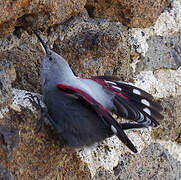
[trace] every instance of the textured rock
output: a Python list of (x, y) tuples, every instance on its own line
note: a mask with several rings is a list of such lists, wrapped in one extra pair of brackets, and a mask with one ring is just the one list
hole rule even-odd
[(45, 27), (51, 26), (58, 23), (63, 22), (70, 18), (72, 16), (80, 12), (83, 8), (86, 2), (86, 0), (81, 1), (79, 0), (74, 0), (72, 1), (68, 0), (58, 1), (60, 0), (53, 1), (49, 1), (45, 0), (41, 1), (40, 0), (36, 1), (26, 0), (18, 0), (14, 1), (12, 0), (8, 0), (0, 3), (0, 36), (11, 32), (14, 30), (15, 26), (22, 26), (26, 27), (27, 26), (36, 28), (42, 26), (42, 28)]
[[(181, 94), (180, 41), (180, 36), (178, 32), (180, 31), (181, 3), (177, 0), (173, 0), (170, 9), (162, 14), (153, 27), (142, 29), (128, 29), (119, 23), (111, 22), (101, 19), (90, 19), (85, 9), (78, 15), (61, 25), (52, 26), (48, 29), (44, 25), (39, 32), (50, 48), (52, 48), (68, 60), (76, 74), (84, 77), (92, 75), (101, 75), (105, 73), (121, 76), (121, 78), (130, 82), (132, 78), (137, 86), (149, 92), (159, 99), (163, 99), (164, 111), (165, 119), (161, 122), (160, 128), (155, 130), (147, 129), (136, 131), (128, 131), (126, 132), (134, 144), (137, 146), (139, 153), (134, 155), (130, 153), (126, 147), (115, 137), (110, 138), (92, 147), (74, 150), (63, 147), (61, 140), (48, 124), (38, 133), (35, 132), (36, 128), (36, 121), (39, 120), (40, 114), (33, 109), (28, 101), (24, 99), (26, 91), (11, 89), (11, 85), (19, 89), (24, 89), (35, 92), (40, 92), (40, 65), (44, 54), (37, 39), (29, 30), (30, 24), (35, 27), (43, 24), (45, 20), (49, 24), (49, 17), (43, 15), (47, 13), (43, 11), (37, 14), (20, 15), (16, 22), (16, 26), (21, 26), (24, 28), (16, 28), (14, 34), (8, 35), (0, 39), (0, 79), (4, 79), (2, 88), (7, 87), (7, 93), (2, 92), (4, 99), (0, 111), (0, 178), (23, 179), (118, 179), (181, 179), (181, 167), (180, 163), (181, 159), (180, 153), (181, 149), (180, 142), (180, 98)], [(150, 62), (146, 61), (149, 56)], [(75, 1), (69, 1), (74, 4)], [(13, 91), (13, 100), (11, 91)], [(152, 144), (156, 142), (159, 144)]]
[[(86, 163), (88, 166), (92, 175), (93, 176), (97, 174), (98, 173), (99, 175), (99, 171), (105, 170), (111, 174), (113, 174), (113, 170), (117, 165), (120, 161), (126, 161), (123, 157), (127, 156), (127, 154), (131, 154), (130, 150), (115, 136), (112, 137), (107, 139), (100, 143), (96, 143), (96, 144), (90, 147), (81, 149), (77, 151), (78, 155), (81, 157), (82, 161)], [(147, 146), (153, 141), (151, 141), (150, 130), (148, 129), (143, 129), (145, 130), (132, 131), (134, 130), (126, 131), (126, 133), (136, 147), (139, 153)]]
[[(142, 28), (135, 28), (129, 29), (129, 34), (130, 38), (129, 42), (133, 51), (135, 51), (142, 55), (144, 58), (146, 54), (154, 58), (154, 51), (156, 51), (156, 56), (161, 59), (161, 62), (163, 62), (162, 58), (158, 55), (163, 54), (162, 51), (166, 53), (162, 56), (167, 59), (170, 55), (171, 57), (171, 62), (173, 62), (173, 58), (174, 58), (176, 62), (180, 61), (180, 55), (181, 57), (180, 48), (180, 41), (181, 19), (181, 4), (180, 0), (175, 0), (171, 2), (171, 7), (167, 10), (166, 10), (160, 15), (155, 24), (155, 25), (150, 27), (141, 29)], [(135, 58), (133, 56), (133, 61), (138, 61), (139, 58), (140, 60), (140, 56), (134, 54)], [(166, 63), (167, 68), (172, 66), (170, 64)], [(155, 48), (158, 46), (162, 49), (160, 52), (159, 48)], [(151, 51), (147, 53), (148, 49), (149, 47)], [(175, 66), (175, 63), (173, 63), (172, 67)]]
[[(38, 90), (40, 90), (39, 75), (40, 71), (39, 73), (38, 69), (39, 71), (38, 64), (40, 68), (40, 64), (37, 63), (38, 59), (40, 62), (40, 57), (36, 57), (37, 59), (34, 58), (34, 60), (29, 58), (31, 53), (31, 52), (27, 50), (28, 51), (17, 50), (19, 49), (15, 48), (10, 51), (3, 51), (5, 52), (1, 53), (1, 57), (6, 58), (7, 58), (8, 55), (8, 60), (11, 61), (14, 65), (14, 66), (16, 73), (16, 79), (13, 83), (13, 87), (14, 86), (25, 89), (29, 89), (33, 91)], [(32, 73), (32, 70), (34, 70), (34, 73)], [(35, 55), (35, 53), (33, 54)], [(30, 62), (31, 61), (33, 62)]]
[(176, 141), (166, 140), (160, 140), (158, 139), (154, 142), (156, 142), (163, 146), (174, 158), (180, 162), (181, 162), (181, 153), (180, 155), (181, 149), (181, 144), (178, 143), (180, 142), (176, 142), (177, 140)]
[(158, 144), (151, 144), (151, 145), (144, 149), (140, 154), (135, 156), (135, 157), (131, 156), (129, 159), (129, 157), (125, 158), (129, 160), (127, 164), (120, 164), (117, 168), (119, 172), (118, 179), (135, 179), (133, 180), (142, 179), (140, 180), (149, 179), (153, 179), (168, 180), (172, 179), (179, 180), (181, 177), (181, 163), (173, 158), (163, 147)]
[(155, 130), (152, 131), (153, 135), (154, 138), (163, 140), (168, 141), (170, 140), (174, 142), (175, 141), (181, 144), (181, 119), (181, 108), (180, 110), (181, 104), (181, 96), (177, 96), (173, 98), (170, 97), (164, 100), (163, 103), (165, 118), (163, 122), (162, 121), (162, 125), (159, 129)]
[(129, 48), (126, 40), (128, 35), (125, 27), (118, 23), (111, 23), (106, 20), (102, 20), (96, 19), (97, 20), (90, 19), (86, 19), (81, 17), (77, 17), (68, 22), (64, 27), (64, 37), (55, 41), (53, 48), (56, 52), (62, 55), (69, 63), (73, 69), (75, 73), (79, 76), (85, 76), (102, 75), (109, 71), (112, 75), (116, 75), (125, 79), (129, 79), (130, 72), (130, 68), (129, 64), (130, 58)]
[(7, 159), (13, 158), (12, 157), (13, 149), (16, 147), (19, 142), (19, 138), (18, 129), (14, 127), (11, 127), (6, 124), (8, 124), (7, 122), (9, 121), (5, 120), (4, 123), (7, 125), (4, 125), (0, 126), (0, 133), (1, 139), (2, 145), (1, 143), (3, 151), (7, 154)]
[(173, 0), (171, 3), (171, 7), (163, 13), (160, 16), (155, 24), (155, 26), (150, 30), (157, 35), (166, 36), (171, 35), (171, 34), (179, 32), (181, 28), (181, 4), (180, 0)]
[(20, 39), (16, 36), (15, 36), (12, 34), (8, 35), (7, 35), (2, 38), (0, 38), (0, 52), (7, 51), (5, 50), (10, 50), (14, 47), (19, 45)]
[(0, 179), (5, 180), (13, 180), (14, 179), (11, 174), (8, 170), (8, 169), (4, 167), (0, 164)]
[[(96, 75), (101, 75), (108, 73), (119, 76), (123, 79), (129, 80), (131, 73), (129, 48), (126, 41), (127, 37), (126, 28), (117, 23), (113, 23), (103, 20), (93, 20), (87, 17), (85, 12), (82, 12), (82, 17), (76, 17), (63, 25), (57, 26), (51, 29), (47, 35), (46, 31), (42, 34), (40, 34), (50, 47), (65, 58), (69, 63), (75, 73), (80, 76), (86, 77)], [(9, 36), (9, 42), (6, 36), (4, 41), (2, 38), (2, 45), (5, 40), (7, 46), (3, 47), (0, 53), (1, 57), (7, 59), (13, 63), (17, 74), (16, 80), (13, 84), (14, 87), (36, 92), (40, 92), (40, 69), (41, 63), (44, 53), (36, 37), (32, 33), (32, 35), (22, 32), (20, 38), (14, 38), (14, 36)]]
[(96, 1), (94, 0), (88, 0), (86, 5), (86, 9), (88, 10), (90, 16), (92, 17), (107, 18), (113, 21), (119, 21), (125, 25), (131, 27), (147, 27), (154, 24), (157, 19), (161, 13), (165, 8), (169, 6), (170, 2), (171, 1), (164, 0), (162, 1), (158, 0), (154, 1), (154, 0), (149, 1), (145, 0), (139, 1), (141, 0), (134, 0), (130, 1), (126, 0), (109, 0), (111, 1), (103, 0)]
[[(171, 36), (167, 37), (161, 36), (154, 36), (150, 37), (147, 41), (148, 46), (147, 51), (145, 54), (144, 60), (137, 64), (137, 71), (144, 70), (153, 70), (161, 68), (165, 68), (178, 69), (178, 68), (181, 64), (181, 50), (180, 46), (181, 42), (181, 38), (180, 33), (176, 33)], [(140, 48), (138, 44), (137, 48)]]
[(1, 98), (0, 105), (0, 114), (1, 112), (1, 107), (10, 103), (11, 101), (11, 83), (15, 78), (16, 75), (13, 73), (14, 69), (13, 65), (5, 59), (4, 60), (1, 56), (0, 67), (0, 100)]
[(86, 164), (82, 163), (80, 159), (74, 150), (70, 148), (64, 148), (61, 141), (60, 136), (53, 131), (49, 126), (45, 126), (39, 133), (35, 132), (36, 128), (36, 122), (40, 114), (35, 111), (31, 112), (30, 108), (32, 109), (28, 100), (24, 100), (25, 95), (26, 91), (22, 91), (14, 90), (12, 94), (16, 97), (13, 101), (13, 103), (9, 111), (0, 121), (0, 161), (8, 170), (13, 176), (19, 179), (38, 179), (42, 178), (51, 179), (56, 177), (59, 179), (85, 179), (85, 177), (90, 177), (90, 174)]
[(113, 180), (117, 179), (118, 180), (125, 180), (123, 179), (136, 180), (153, 179), (168, 180), (172, 179), (179, 180), (181, 177), (181, 163), (172, 157), (163, 147), (156, 143), (152, 143), (151, 145), (144, 149), (143, 149), (141, 153), (134, 156), (130, 154), (127, 154), (120, 156), (120, 161), (117, 166), (114, 167), (112, 173), (103, 169), (99, 169), (93, 179), (96, 180), (102, 179), (103, 180), (109, 180), (107, 179)]

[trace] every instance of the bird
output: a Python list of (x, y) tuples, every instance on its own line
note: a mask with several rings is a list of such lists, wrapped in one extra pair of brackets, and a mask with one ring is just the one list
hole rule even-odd
[[(51, 51), (36, 30), (34, 33), (42, 45), (46, 53), (42, 63), (41, 72), (41, 83), (43, 96), (43, 100), (46, 106), (44, 109), (40, 107), (40, 101), (36, 101), (36, 97), (30, 94), (28, 97), (32, 104), (41, 108), (41, 122), (44, 123), (44, 119), (47, 118), (56, 131), (61, 137), (65, 145), (75, 148), (78, 148), (91, 145), (97, 142), (100, 142), (109, 137), (116, 135), (122, 143), (126, 145), (132, 152), (136, 153), (137, 149), (131, 141), (124, 131), (125, 130), (150, 127), (154, 128), (159, 126), (158, 120), (162, 120), (164, 116), (160, 113), (163, 109), (160, 103), (156, 102), (151, 94), (139, 88), (122, 81), (118, 77), (110, 76), (97, 76), (82, 78), (75, 76), (68, 63), (64, 58), (52, 50)], [(131, 121), (123, 123), (117, 121), (113, 116), (114, 113), (119, 117), (124, 118)]]

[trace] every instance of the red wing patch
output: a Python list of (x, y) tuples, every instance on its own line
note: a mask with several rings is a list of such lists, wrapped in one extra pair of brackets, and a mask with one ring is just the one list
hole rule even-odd
[(96, 111), (98, 111), (104, 116), (110, 119), (114, 119), (113, 118), (109, 112), (100, 104), (90, 96), (86, 93), (79, 89), (71, 87), (71, 86), (66, 85), (62, 84), (58, 84), (57, 87), (61, 88), (59, 89), (62, 90), (67, 93), (71, 93), (78, 96), (82, 97), (83, 99), (87, 101), (87, 103), (88, 103), (93, 106), (96, 107)]
[(120, 125), (112, 116), (105, 108), (94, 99), (86, 93), (79, 89), (71, 87), (71, 86), (66, 85), (62, 84), (58, 84), (57, 87), (61, 90), (67, 93), (73, 94), (81, 98), (93, 108), (95, 112), (109, 124), (111, 128), (115, 128), (117, 133), (116, 134), (119, 139), (131, 150), (136, 153), (137, 151), (137, 150), (130, 140), (124, 132)]
[(115, 82), (107, 81), (103, 80), (105, 79), (100, 79), (99, 79), (94, 78), (90, 80), (93, 80), (104, 87), (106, 89), (109, 91), (110, 91), (119, 96), (127, 100), (129, 100), (127, 96), (126, 98), (126, 94), (122, 92), (121, 88), (119, 88)]
[(71, 93), (75, 95), (78, 94), (76, 95), (81, 95), (83, 99), (84, 98), (88, 103), (93, 104), (93, 98), (91, 98), (88, 94), (83, 92), (83, 91), (76, 88), (74, 88), (70, 86), (62, 84), (58, 84), (57, 87), (61, 88), (59, 89), (67, 93)]

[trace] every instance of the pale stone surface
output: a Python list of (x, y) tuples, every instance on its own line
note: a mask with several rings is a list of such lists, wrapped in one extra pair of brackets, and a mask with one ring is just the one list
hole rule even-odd
[(181, 28), (181, 1), (179, 0), (173, 0), (171, 4), (171, 9), (168, 10), (161, 14), (157, 21), (156, 22), (154, 28), (153, 26), (153, 30), (156, 35), (167, 36), (174, 33), (179, 32)]
[[(120, 159), (121, 156), (127, 152), (132, 153), (131, 151), (122, 144), (118, 138), (114, 136), (114, 137), (109, 138), (104, 141), (103, 142), (90, 147), (77, 150), (78, 155), (80, 156), (83, 162), (87, 163), (91, 173), (93, 177), (94, 176), (99, 168), (103, 168), (107, 171), (112, 172), (113, 168), (119, 163)], [(137, 149), (139, 153), (147, 146), (152, 142), (151, 140), (150, 129), (146, 129), (144, 130), (140, 130), (132, 132), (131, 130), (126, 132), (131, 140), (136, 146)]]
[(160, 144), (166, 149), (167, 149), (170, 154), (176, 159), (181, 162), (181, 152), (180, 154), (181, 150), (181, 145), (175, 142), (169, 141), (159, 140), (155, 141)]
[(130, 44), (134, 47), (132, 48), (136, 47), (136, 51), (144, 56), (145, 56), (146, 53), (148, 49), (148, 45), (147, 41), (150, 37), (151, 36), (170, 36), (174, 34), (175, 33), (179, 33), (179, 32), (181, 29), (181, 1), (179, 0), (173, 0), (171, 3), (171, 9), (167, 10), (160, 15), (155, 24), (156, 25), (150, 26), (151, 27), (140, 29), (142, 28), (134, 28), (130, 29), (130, 33), (131, 37)]
[(177, 69), (179, 70), (172, 70), (168, 69), (158, 70), (153, 74), (153, 72), (151, 71), (144, 71), (140, 72), (136, 77), (135, 75), (135, 85), (138, 87), (143, 87), (141, 88), (152, 94), (157, 98), (162, 98), (172, 96), (176, 96), (181, 94), (181, 89), (180, 91), (181, 85), (181, 68)]
[(127, 159), (127, 164), (120, 164), (117, 168), (118, 173), (119, 171), (118, 179), (142, 180), (149, 179), (169, 180), (173, 179), (178, 180), (181, 178), (181, 162), (180, 162), (172, 157), (160, 144), (156, 143), (151, 143), (148, 147), (144, 148), (140, 154), (138, 154), (134, 157), (128, 155)]

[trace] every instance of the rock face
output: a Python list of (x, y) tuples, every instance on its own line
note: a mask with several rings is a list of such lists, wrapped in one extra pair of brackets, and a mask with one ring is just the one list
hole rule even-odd
[(11, 32), (14, 30), (15, 26), (20, 26), (27, 27), (27, 26), (36, 28), (41, 27), (47, 28), (50, 26), (63, 22), (67, 20), (72, 16), (75, 15), (80, 12), (83, 8), (86, 2), (86, 0), (81, 1), (79, 0), (63, 0), (59, 1), (59, 0), (52, 1), (42, 0), (35, 1), (27, 0), (8, 0), (0, 3), (0, 36), (2, 36)]
[[(180, 135), (181, 129), (181, 122), (180, 120), (181, 116), (181, 112), (180, 108), (181, 106), (180, 102), (181, 96), (177, 96), (176, 99), (174, 98), (165, 99), (164, 101), (165, 117), (163, 124), (163, 126), (158, 129), (160, 130), (154, 130), (153, 133), (155, 137), (155, 138), (159, 138), (159, 139), (167, 141), (172, 140), (173, 142), (175, 141), (179, 143), (180, 145), (181, 141), (181, 133)], [(169, 128), (169, 132), (168, 130)]]
[(173, 69), (178, 69), (178, 66), (179, 68), (181, 62), (180, 62), (179, 58), (181, 50), (180, 46), (181, 42), (181, 37), (180, 35), (176, 33), (168, 37), (162, 36), (154, 36), (149, 38), (149, 40), (147, 40), (148, 46), (149, 47), (147, 52), (146, 52), (144, 60), (142, 62), (141, 61), (139, 65), (142, 69), (143, 70), (151, 70), (160, 68)]
[[(43, 178), (52, 179), (55, 177), (62, 179), (73, 178), (84, 179), (84, 176), (90, 177), (90, 174), (87, 168), (86, 164), (82, 163), (76, 153), (73, 149), (65, 148), (62, 146), (61, 141), (57, 135), (52, 131), (50, 127), (45, 129), (39, 133), (35, 133), (36, 127), (36, 119), (38, 118), (38, 114), (36, 112), (32, 113), (31, 111), (26, 108), (21, 107), (20, 112), (15, 108), (17, 104), (9, 109), (8, 117), (7, 115), (2, 118), (0, 124), (0, 144), (1, 142), (0, 151), (0, 160), (3, 166), (9, 169), (8, 170), (4, 168), (3, 173), (0, 172), (1, 178), (8, 176), (10, 176), (9, 173), (15, 178), (22, 179), (38, 179)], [(22, 92), (17, 101), (21, 102), (25, 100)], [(14, 93), (18, 98), (18, 93), (16, 90)], [(26, 105), (28, 102), (25, 102)]]
[(164, 179), (168, 180), (173, 179), (180, 179), (181, 177), (181, 162), (180, 162), (176, 160), (172, 157), (169, 154), (163, 147), (156, 143), (152, 143), (139, 154), (140, 155), (133, 156), (129, 154), (123, 155), (125, 156), (120, 157), (120, 161), (117, 166), (113, 168), (114, 175), (109, 175), (111, 174), (105, 171), (99, 171), (95, 177), (93, 178), (97, 180), (100, 179), (113, 179), (111, 180), (118, 179), (140, 180), (149, 179), (159, 179), (164, 180)]
[[(12, 81), (14, 77), (11, 76), (13, 76), (13, 72), (11, 71), (14, 71), (15, 72), (13, 68), (13, 67), (14, 66), (9, 64), (11, 63), (6, 60), (3, 60), (3, 58), (0, 62), (0, 75), (1, 73), (0, 80), (0, 97), (1, 101), (0, 103), (0, 107), (7, 105), (11, 102), (12, 95), (11, 92), (12, 92), (11, 85), (11, 79)], [(11, 67), (11, 65), (12, 66), (12, 70)]]
[(158, 17), (165, 8), (169, 6), (170, 2), (171, 1), (163, 0), (164, 1), (157, 0), (153, 0), (149, 1), (145, 0), (130, 0), (132, 1), (124, 0), (98, 0), (100, 1), (92, 0), (88, 0), (86, 5), (86, 9), (87, 9), (91, 17), (107, 18), (111, 20), (112, 21), (118, 21), (127, 26), (132, 27), (147, 27), (154, 24), (154, 23)]
[(128, 35), (125, 28), (120, 24), (114, 23), (110, 23), (107, 21), (96, 19), (97, 20), (90, 19), (86, 19), (81, 17), (77, 17), (64, 26), (64, 33), (65, 35), (63, 39), (57, 39), (53, 45), (53, 49), (58, 53), (62, 55), (70, 64), (76, 75), (81, 76), (83, 75), (86, 76), (102, 75), (108, 72), (114, 75), (120, 76), (125, 79), (129, 77), (130, 73), (129, 68), (130, 70), (130, 51), (127, 44), (126, 39)]
[[(142, 1), (139, 5), (137, 1), (132, 2), (122, 1), (86, 1), (61, 1), (17, 1), (0, 2), (0, 31), (2, 36), (0, 40), (0, 137), (0, 179), (101, 179), (181, 179), (181, 158), (180, 154), (181, 150), (180, 119), (181, 113), (180, 109), (181, 87), (181, 42), (180, 38), (181, 22), (181, 2), (177, 0), (172, 1), (170, 9), (162, 14), (153, 26), (144, 29), (134, 28), (128, 28), (120, 23), (130, 26), (145, 27), (153, 24), (161, 12), (171, 2), (167, 1), (154, 1), (153, 5), (150, 1)], [(26, 92), (41, 93), (40, 74), (41, 64), (44, 53), (37, 38), (31, 32), (32, 27), (38, 29), (41, 36), (49, 47), (65, 58), (69, 63), (75, 74), (81, 77), (87, 77), (95, 75), (112, 74), (119, 77), (125, 81), (130, 82), (152, 94), (163, 105), (165, 118), (158, 129), (148, 129), (126, 132), (138, 149), (139, 153), (131, 154), (125, 146), (115, 137), (111, 137), (100, 143), (88, 148), (74, 149), (64, 147), (60, 137), (48, 123), (39, 133), (35, 131), (40, 118), (40, 112), (36, 111), (25, 97)], [(102, 19), (108, 17), (112, 21)], [(117, 6), (117, 3), (122, 3), (122, 6)], [(14, 33), (3, 36), (10, 32)], [(82, 8), (86, 5), (86, 9)]]
[(14, 179), (8, 170), (8, 169), (0, 165), (0, 178), (3, 179)]

